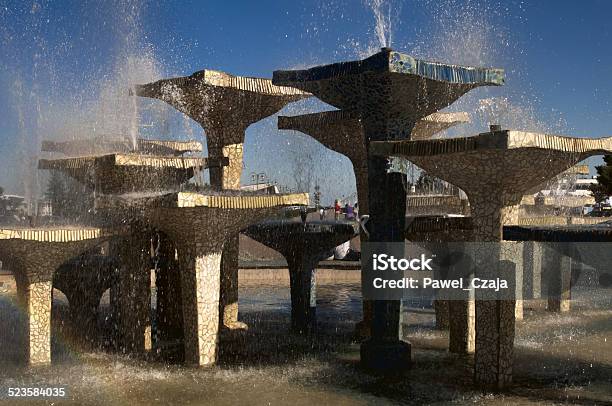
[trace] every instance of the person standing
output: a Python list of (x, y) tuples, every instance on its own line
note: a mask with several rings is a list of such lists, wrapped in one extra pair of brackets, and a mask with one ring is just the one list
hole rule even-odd
[(335, 217), (334, 217), (336, 221), (340, 219), (339, 218), (341, 211), (341, 207), (339, 202), (336, 198), (334, 205), (334, 209)]

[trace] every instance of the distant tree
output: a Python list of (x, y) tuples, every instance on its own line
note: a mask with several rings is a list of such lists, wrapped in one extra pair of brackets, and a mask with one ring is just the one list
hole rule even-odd
[(93, 194), (78, 182), (64, 175), (58, 171), (52, 171), (51, 175), (48, 182), (45, 198), (51, 202), (54, 217), (76, 221), (83, 219), (93, 207)]
[(66, 196), (66, 189), (64, 179), (62, 175), (59, 171), (52, 171), (47, 185), (47, 189), (45, 193), (45, 197), (51, 204), (54, 216), (59, 217), (64, 217), (65, 206)]
[(598, 182), (597, 184), (591, 186), (590, 189), (593, 194), (596, 201), (600, 202), (604, 200), (608, 197), (612, 195), (612, 155), (605, 155), (604, 158), (604, 164), (596, 167), (597, 174), (598, 174), (596, 178)]

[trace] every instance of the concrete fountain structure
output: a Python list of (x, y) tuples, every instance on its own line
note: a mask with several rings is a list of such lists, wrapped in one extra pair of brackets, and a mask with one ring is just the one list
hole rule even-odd
[(66, 261), (119, 234), (119, 230), (106, 230), (95, 227), (76, 227), (20, 228), (0, 229), (0, 258), (14, 273), (18, 291), (19, 302), (27, 314), (28, 344), (27, 357), (29, 365), (46, 365), (51, 363), (51, 321), (52, 285), (54, 273)]
[(202, 366), (211, 365), (216, 362), (220, 319), (221, 258), (224, 247), (229, 238), (251, 224), (258, 222), (276, 212), (282, 207), (308, 204), (308, 194), (272, 195), (246, 195), (242, 193), (228, 190), (199, 193), (181, 193), (159, 194), (138, 198), (115, 196), (105, 199), (103, 206), (116, 209), (141, 211), (143, 217), (153, 226), (160, 229), (174, 241), (178, 254), (178, 263), (181, 274), (185, 359), (188, 364)]
[[(294, 88), (273, 85), (269, 79), (236, 76), (213, 70), (201, 70), (189, 76), (161, 80), (153, 83), (135, 86), (132, 92), (138, 96), (160, 99), (168, 103), (200, 124), (205, 131), (209, 157), (216, 158), (228, 157), (230, 162), (227, 167), (210, 170), (211, 186), (221, 189), (239, 189), (243, 162), (243, 147), (246, 130), (250, 125), (275, 113), (291, 102), (311, 96)], [(237, 234), (226, 244), (223, 262), (223, 268), (221, 316), (224, 325), (230, 329), (247, 328), (245, 324), (238, 321), (238, 236)]]
[[(500, 261), (509, 259), (505, 246), (502, 250), (503, 226), (517, 223), (517, 207), (523, 195), (529, 190), (592, 155), (606, 154), (612, 152), (612, 138), (591, 139), (566, 137), (517, 131), (502, 131), (493, 127), (491, 132), (469, 137), (439, 140), (377, 142), (370, 145), (370, 153), (379, 156), (401, 156), (411, 161), (431, 174), (459, 187), (466, 192), (469, 199), (474, 227), (473, 234), (474, 241), (483, 242), (483, 250), (475, 256), (477, 263), (476, 272), (482, 278), (509, 277), (500, 268)], [(515, 315), (515, 301), (504, 298), (496, 300), (489, 296), (476, 302), (475, 383), (488, 387), (503, 388), (511, 382)]]
[(129, 153), (114, 153), (96, 156), (88, 156), (54, 159), (40, 159), (38, 169), (58, 170), (72, 177), (93, 191), (104, 194), (111, 194), (163, 190), (167, 190), (186, 182), (198, 172), (206, 168), (217, 167), (228, 164), (227, 158), (208, 158), (186, 157), (163, 156)]
[(243, 233), (253, 239), (281, 253), (287, 261), (290, 275), (291, 309), (291, 329), (299, 333), (306, 333), (312, 331), (316, 324), (316, 280), (315, 269), (318, 262), (328, 256), (330, 250), (354, 237), (358, 232), (356, 223), (324, 221), (314, 221), (304, 222), (292, 220), (273, 220), (251, 226), (245, 229)]
[(202, 144), (196, 141), (182, 141), (160, 140), (136, 139), (135, 142), (126, 138), (116, 138), (112, 139), (101, 138), (97, 138), (62, 141), (56, 141), (46, 140), (42, 142), (41, 148), (41, 152), (49, 152), (60, 153), (67, 156), (74, 157), (81, 156), (102, 155), (112, 153), (120, 153), (124, 154), (137, 152), (141, 154), (168, 156), (177, 156), (192, 152), (202, 152)]
[[(178, 254), (180, 278), (172, 277), (170, 269), (157, 270), (167, 277), (157, 278), (169, 283), (160, 287), (164, 309), (173, 299), (166, 291), (181, 292), (182, 314), (186, 362), (197, 365), (211, 365), (216, 359), (219, 315), (220, 273), (221, 253), (230, 234), (237, 234), (241, 229), (266, 217), (282, 207), (308, 204), (308, 197), (304, 194), (263, 196), (236, 191), (213, 191), (201, 193), (171, 192), (167, 190), (176, 190), (198, 170), (207, 167), (228, 165), (229, 157), (205, 158), (116, 153), (101, 156), (41, 160), (38, 167), (60, 170), (102, 193), (96, 197), (96, 206), (100, 217), (109, 224), (129, 224), (131, 231), (126, 241), (115, 241), (111, 249), (121, 264), (115, 295), (118, 299), (119, 337), (122, 350), (141, 351), (151, 346), (150, 294), (151, 245), (157, 230), (164, 234), (164, 247), (159, 247), (169, 258), (175, 249)], [(176, 290), (172, 282), (181, 284)], [(167, 258), (162, 258), (162, 262), (169, 262)]]
[[(363, 60), (326, 65), (304, 70), (274, 72), (273, 84), (291, 86), (313, 94), (325, 102), (359, 118), (363, 126), (364, 141), (368, 152), (372, 141), (411, 139), (412, 133), (419, 121), (447, 106), (469, 91), (479, 86), (502, 85), (504, 81), (503, 70), (466, 67), (423, 61), (384, 47), (380, 52)], [(369, 233), (369, 241), (389, 243), (394, 242), (403, 243), (406, 206), (405, 176), (398, 173), (388, 173), (389, 164), (386, 157), (367, 155), (369, 221), (366, 226)], [(399, 340), (399, 301), (375, 301), (373, 305), (372, 338), (361, 345), (361, 360), (366, 367), (385, 370), (403, 368), (410, 364), (410, 345)]]
[[(278, 129), (299, 131), (312, 137), (326, 147), (349, 158), (352, 164), (356, 180), (356, 184), (360, 213), (368, 215), (368, 194), (367, 141), (362, 120), (358, 114), (340, 110), (335, 110), (296, 116), (278, 116)], [(457, 125), (469, 122), (469, 114), (461, 112), (462, 113), (434, 113), (418, 121), (412, 131), (412, 139), (428, 139), (440, 132)]]
[[(312, 137), (328, 148), (349, 158), (353, 166), (358, 199), (360, 216), (369, 215), (368, 190), (368, 168), (367, 149), (368, 141), (365, 134), (364, 126), (359, 114), (340, 110), (335, 110), (296, 116), (278, 116), (278, 129), (299, 131)], [(469, 122), (469, 114), (462, 112), (457, 113), (433, 113), (416, 122), (411, 134), (414, 139), (429, 139), (439, 132), (443, 131), (457, 125)], [(370, 337), (370, 327), (372, 315), (372, 304), (368, 301), (363, 301), (363, 308), (364, 320), (358, 324), (356, 331), (359, 336)], [(440, 199), (423, 199), (413, 198), (411, 202), (421, 205), (428, 204), (441, 204)], [(367, 239), (367, 235), (362, 232), (360, 238), (364, 243)], [(458, 199), (445, 199), (453, 202)]]
[[(151, 140), (141, 140), (137, 142), (138, 150), (125, 152), (105, 153), (101, 155), (82, 155), (92, 144), (90, 140), (43, 144), (43, 149), (56, 151), (65, 154), (76, 153), (80, 156), (65, 158), (40, 159), (38, 169), (57, 170), (73, 178), (88, 187), (98, 197), (117, 194), (132, 193), (137, 194), (179, 189), (182, 185), (195, 175), (206, 168), (228, 165), (228, 158), (204, 158), (189, 156), (178, 156), (188, 152), (197, 152), (203, 150), (199, 142), (182, 142)], [(150, 308), (150, 276), (151, 262), (150, 247), (154, 231), (145, 227), (142, 218), (135, 216), (127, 217), (121, 212), (110, 210), (97, 211), (93, 219), (94, 223), (109, 226), (129, 224), (129, 237), (111, 243), (111, 255), (118, 259), (120, 266), (117, 283), (113, 287), (114, 308), (117, 312), (117, 330), (116, 345), (123, 351), (145, 351), (152, 347)], [(95, 148), (121, 149), (128, 146), (124, 143), (116, 145), (103, 142)], [(155, 155), (163, 152), (169, 155)], [(93, 319), (93, 311), (88, 317)], [(92, 275), (100, 279), (100, 275)], [(168, 272), (160, 269), (159, 272)]]

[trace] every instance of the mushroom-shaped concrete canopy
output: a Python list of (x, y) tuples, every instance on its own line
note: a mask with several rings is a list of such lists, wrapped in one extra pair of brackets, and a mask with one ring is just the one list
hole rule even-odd
[(176, 156), (191, 152), (202, 152), (202, 146), (200, 142), (194, 141), (177, 141), (136, 139), (136, 149), (129, 139), (107, 139), (103, 137), (97, 137), (88, 139), (61, 141), (56, 141), (46, 140), (42, 142), (41, 151), (46, 152), (56, 152), (73, 157), (77, 156), (98, 155), (113, 153), (123, 153), (136, 152), (153, 155), (164, 155)]
[(58, 170), (72, 177), (83, 184), (104, 194), (110, 194), (174, 189), (193, 177), (197, 171), (207, 168), (227, 165), (227, 158), (211, 158), (177, 157), (131, 154), (117, 154), (56, 159), (39, 159), (39, 169)]
[(358, 231), (356, 223), (327, 221), (309, 221), (305, 223), (293, 220), (271, 220), (250, 226), (242, 231), (246, 235), (279, 252), (289, 260), (293, 257), (305, 255), (316, 256), (335, 247), (356, 235)]
[(500, 69), (477, 68), (423, 61), (384, 47), (381, 51), (363, 60), (344, 62), (316, 67), (304, 70), (286, 71), (274, 71), (273, 84), (295, 87), (311, 93), (325, 102), (345, 111), (355, 112), (362, 118), (366, 118), (364, 125), (369, 126), (374, 124), (383, 125), (387, 128), (373, 139), (407, 138), (417, 121), (446, 107), (470, 90), (478, 86), (499, 85), (504, 84), (504, 71)]
[(0, 229), (0, 258), (15, 275), (20, 301), (24, 306), (28, 315), (28, 360), (31, 365), (49, 364), (51, 360), (51, 318), (52, 284), (53, 274), (61, 264), (108, 239), (125, 232), (120, 229), (109, 230), (87, 227), (45, 227), (43, 228), (8, 228)]
[[(134, 86), (133, 92), (138, 96), (160, 99), (168, 103), (200, 124), (207, 132), (207, 137), (211, 136), (221, 138), (224, 145), (243, 143), (243, 132), (249, 125), (275, 113), (291, 102), (312, 96), (295, 88), (273, 85), (270, 79), (236, 76), (220, 71), (206, 69), (195, 73), (190, 76), (159, 80), (152, 83)], [(227, 134), (223, 134), (224, 129), (228, 129)]]
[[(362, 121), (357, 114), (340, 110), (335, 110), (296, 116), (278, 116), (278, 128), (280, 129), (300, 131), (311, 136), (328, 148), (346, 156), (351, 160), (355, 173), (360, 211), (363, 215), (368, 213), (367, 196), (368, 190), (367, 167), (367, 144)], [(469, 122), (469, 115), (463, 111), (458, 113), (434, 113), (418, 121), (412, 132), (412, 139), (427, 139), (439, 132), (456, 125)]]
[[(370, 147), (370, 153), (377, 155), (405, 157), (428, 172), (461, 188), (468, 195), (476, 227), (478, 228), (479, 217), (476, 213), (487, 206), (501, 208), (518, 204), (525, 192), (553, 177), (588, 157), (612, 152), (612, 138), (577, 138), (529, 132), (505, 130), (479, 134), (475, 136), (458, 138), (415, 141), (373, 142)], [(496, 241), (502, 238), (498, 229)], [(485, 209), (484, 213), (491, 214), (490, 210)]]
[(145, 212), (145, 217), (154, 226), (165, 232), (174, 242), (179, 255), (185, 341), (185, 358), (187, 363), (199, 365), (209, 365), (216, 362), (219, 324), (219, 306), (221, 275), (221, 254), (228, 237), (237, 233), (242, 229), (271, 215), (285, 206), (308, 205), (308, 194), (272, 195), (258, 195), (228, 190), (199, 193), (161, 193), (135, 197), (131, 196), (107, 196), (106, 204)]
[(293, 330), (300, 332), (306, 332), (313, 329), (316, 321), (316, 295), (315, 268), (317, 264), (329, 250), (355, 236), (358, 231), (357, 223), (323, 221), (307, 222), (284, 220), (273, 220), (250, 226), (243, 231), (246, 235), (281, 253), (287, 260), (290, 276), (291, 298), (291, 325)]

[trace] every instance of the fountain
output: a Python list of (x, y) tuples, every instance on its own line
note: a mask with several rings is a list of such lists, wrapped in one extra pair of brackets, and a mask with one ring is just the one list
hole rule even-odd
[[(384, 47), (380, 52), (362, 60), (316, 67), (306, 70), (274, 72), (273, 84), (291, 86), (312, 93), (323, 101), (350, 114), (355, 114), (362, 122), (366, 152), (371, 141), (409, 139), (417, 123), (422, 119), (449, 105), (468, 91), (480, 86), (504, 84), (503, 70), (466, 67), (423, 61)], [(367, 155), (368, 185), (368, 210), (370, 218), (367, 224), (370, 242), (399, 242), (403, 244), (406, 206), (405, 177), (398, 173), (388, 173), (387, 158)], [(399, 340), (399, 317), (400, 303), (396, 301), (375, 301), (373, 305), (372, 337), (361, 345), (361, 360), (366, 367), (381, 370), (391, 370), (404, 368), (410, 364), (410, 345)]]
[[(592, 155), (604, 154), (612, 152), (612, 138), (591, 139), (566, 137), (493, 128), (491, 132), (469, 137), (439, 140), (375, 142), (370, 145), (370, 153), (379, 156), (402, 156), (430, 173), (459, 187), (468, 194), (474, 227), (473, 236), (475, 241), (501, 244), (503, 225), (517, 223), (517, 211), (516, 206), (527, 191)], [(475, 382), (480, 385), (502, 388), (511, 382), (513, 349), (515, 300), (480, 300), (476, 299)], [(500, 276), (499, 261), (506, 258), (499, 244), (486, 244), (483, 255), (477, 256), (478, 263), (476, 270), (481, 278)]]
[(243, 230), (244, 234), (265, 245), (280, 252), (287, 260), (290, 278), (291, 304), (291, 328), (298, 333), (304, 333), (312, 331), (316, 324), (316, 278), (315, 269), (318, 262), (326, 257), (331, 249), (349, 240), (357, 234), (357, 223), (323, 221), (312, 221), (306, 222), (286, 220), (274, 220), (251, 226)]
[[(234, 233), (273, 212), (277, 208), (293, 205), (304, 205), (308, 203), (307, 195), (251, 195), (236, 191), (200, 193), (165, 192), (178, 189), (183, 182), (194, 176), (196, 168), (227, 164), (228, 157), (202, 158), (115, 153), (106, 155), (46, 160), (40, 160), (39, 168), (61, 170), (103, 194), (96, 196), (96, 208), (108, 224), (129, 224), (131, 230), (128, 240), (113, 243), (110, 250), (119, 260), (121, 267), (114, 297), (118, 300), (119, 347), (125, 351), (142, 351), (151, 348), (151, 322), (149, 318), (150, 296), (151, 240), (155, 238), (157, 229), (170, 237), (161, 248), (167, 255), (161, 261), (167, 263), (173, 249), (179, 253), (180, 282), (186, 361), (199, 365), (213, 364), (216, 358), (217, 325), (206, 318), (219, 315), (218, 310), (211, 314), (209, 307), (215, 300), (218, 306), (219, 288), (215, 294), (216, 256), (224, 246), (228, 233)], [(161, 297), (167, 299), (160, 308), (167, 309), (171, 299), (165, 291), (178, 291), (171, 281), (178, 282), (170, 275), (158, 276), (168, 284), (160, 286)], [(169, 274), (171, 269), (158, 269), (159, 274)], [(201, 294), (205, 289), (207, 296), (201, 304)], [(168, 327), (173, 327), (177, 324), (171, 321)]]
[(107, 255), (101, 255), (99, 247), (95, 250), (87, 252), (61, 265), (56, 271), (53, 277), (53, 288), (62, 292), (68, 300), (71, 320), (74, 326), (78, 327), (75, 331), (80, 344), (90, 348), (94, 346), (98, 339), (99, 332), (97, 327), (98, 309), (103, 293), (117, 284), (118, 275), (117, 271), (120, 266), (115, 259)]
[[(361, 216), (368, 215), (368, 175), (367, 142), (362, 121), (357, 114), (341, 110), (337, 110), (296, 116), (278, 116), (278, 129), (300, 131), (312, 137), (330, 149), (346, 156), (352, 161), (359, 206), (359, 212)], [(469, 122), (469, 115), (465, 113), (433, 113), (417, 122), (411, 134), (414, 139), (429, 139), (439, 132), (456, 125)], [(363, 305), (364, 320), (358, 324), (356, 331), (359, 336), (369, 337), (370, 333), (369, 329), (372, 315), (372, 306), (370, 302), (364, 300)], [(411, 202), (416, 206), (425, 203), (442, 203), (435, 199), (425, 199), (413, 198)], [(365, 242), (367, 238), (365, 233), (361, 233), (360, 239)], [(457, 199), (451, 198), (453, 204)]]
[(48, 365), (51, 361), (51, 322), (52, 282), (55, 271), (66, 261), (84, 252), (98, 244), (120, 234), (121, 230), (108, 230), (97, 228), (75, 226), (63, 228), (59, 227), (41, 227), (0, 229), (0, 258), (14, 273), (21, 305), (25, 308), (28, 316), (28, 361), (30, 365)]
[[(367, 193), (368, 189), (367, 162), (367, 142), (362, 121), (357, 114), (341, 110), (337, 110), (296, 116), (278, 116), (278, 129), (300, 131), (312, 137), (330, 149), (346, 156), (352, 161), (355, 177), (359, 206), (361, 215), (368, 214), (368, 204)], [(469, 115), (465, 113), (434, 113), (418, 121), (412, 131), (412, 139), (427, 139), (453, 126), (469, 122)]]
[[(136, 85), (131, 92), (138, 96), (160, 99), (168, 103), (200, 124), (205, 131), (209, 158), (230, 157), (229, 167), (210, 170), (210, 180), (213, 187), (225, 189), (239, 189), (243, 158), (243, 147), (246, 129), (252, 124), (279, 111), (287, 104), (311, 96), (294, 88), (273, 85), (269, 79), (234, 76), (221, 71), (209, 70), (201, 70), (189, 76), (161, 80), (150, 84)], [(223, 259), (222, 306), (221, 314), (223, 325), (230, 329), (247, 328), (246, 324), (238, 322), (238, 235), (225, 245), (226, 252)]]
[(308, 205), (308, 194), (272, 195), (247, 195), (239, 192), (224, 190), (205, 193), (180, 193), (158, 194), (136, 198), (129, 196), (108, 196), (102, 199), (102, 207), (118, 210), (132, 210), (141, 211), (143, 216), (151, 225), (160, 229), (174, 241), (178, 254), (181, 277), (181, 285), (185, 342), (185, 361), (189, 364), (202, 366), (214, 364), (216, 360), (219, 323), (219, 309), (221, 274), (221, 256), (227, 239), (246, 227), (261, 220), (285, 206)]
[(104, 194), (111, 194), (163, 190), (167, 190), (187, 181), (204, 168), (218, 167), (228, 164), (227, 158), (208, 158), (182, 157), (116, 153), (96, 156), (86, 156), (56, 159), (40, 159), (38, 169), (58, 170), (72, 177), (92, 190)]
[(512, 241), (524, 241), (527, 245), (531, 255), (527, 256), (532, 262), (533, 281), (530, 285), (531, 290), (539, 296), (541, 285), (541, 278), (545, 277), (541, 269), (545, 267), (548, 274), (548, 311), (565, 312), (570, 310), (570, 305), (573, 264), (586, 264), (596, 269), (599, 274), (610, 274), (610, 263), (607, 254), (608, 248), (604, 243), (612, 242), (612, 222), (608, 221), (597, 224), (585, 225), (545, 226), (504, 226), (504, 239)]

